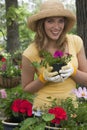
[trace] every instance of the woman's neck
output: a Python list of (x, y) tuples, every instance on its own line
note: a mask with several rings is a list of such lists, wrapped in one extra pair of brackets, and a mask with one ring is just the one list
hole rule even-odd
[(46, 51), (50, 52), (52, 55), (56, 52), (55, 51), (59, 50), (58, 49), (57, 44), (56, 46), (56, 42), (49, 42), (47, 46)]
[[(49, 42), (47, 46), (46, 51), (50, 52), (52, 55), (56, 52), (54, 51), (60, 50), (58, 47), (56, 42)], [(66, 44), (64, 51), (66, 53), (70, 52), (69, 51), (69, 49), (67, 43)]]

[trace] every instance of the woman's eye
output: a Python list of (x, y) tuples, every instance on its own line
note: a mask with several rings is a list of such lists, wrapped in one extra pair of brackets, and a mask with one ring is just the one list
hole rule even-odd
[(48, 23), (52, 23), (54, 21), (52, 20), (47, 20)]
[(60, 23), (64, 23), (64, 19), (60, 19), (59, 21)]
[(46, 19), (46, 22), (51, 23), (55, 21), (52, 19)]
[(46, 19), (46, 22), (49, 23), (53, 23), (57, 22), (60, 23), (64, 23), (65, 19), (64, 21), (64, 18), (59, 18), (58, 20), (52, 19)]

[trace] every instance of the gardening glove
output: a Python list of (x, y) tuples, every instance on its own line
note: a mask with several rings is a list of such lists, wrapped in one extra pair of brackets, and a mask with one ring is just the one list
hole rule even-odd
[(64, 80), (62, 76), (60, 75), (55, 75), (57, 76), (50, 77), (49, 76), (47, 80), (53, 82), (63, 82)]
[(44, 70), (43, 75), (44, 79), (48, 81), (55, 82), (61, 82), (63, 79), (58, 73), (57, 71), (52, 72), (53, 67), (48, 66), (47, 69)]
[(59, 75), (58, 76), (58, 72), (56, 71), (52, 72), (53, 67), (49, 66), (47, 66), (47, 67), (43, 72), (43, 74), (39, 76), (39, 80), (43, 82), (44, 84), (46, 81), (57, 82), (61, 82), (63, 78)]
[(52, 72), (53, 68), (54, 67), (48, 66), (47, 67), (43, 72), (43, 76), (45, 79), (46, 80), (49, 78), (54, 76), (58, 74), (58, 72), (56, 71)]
[(68, 65), (62, 67), (62, 68), (59, 72), (61, 76), (62, 76), (64, 80), (71, 76), (74, 76), (76, 73), (76, 68), (70, 63), (66, 64)]

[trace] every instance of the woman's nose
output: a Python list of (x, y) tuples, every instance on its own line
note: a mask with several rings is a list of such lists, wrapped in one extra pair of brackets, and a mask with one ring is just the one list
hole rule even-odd
[(56, 22), (54, 23), (54, 27), (58, 29), (60, 25), (58, 24), (60, 23)]

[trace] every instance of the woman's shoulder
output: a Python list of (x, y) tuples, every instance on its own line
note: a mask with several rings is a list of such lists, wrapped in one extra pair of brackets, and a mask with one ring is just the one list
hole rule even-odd
[(29, 57), (38, 55), (38, 51), (37, 47), (35, 43), (31, 43), (24, 51), (23, 54), (24, 56)]
[(25, 50), (25, 51), (33, 49), (36, 49), (36, 44), (33, 42), (29, 44), (29, 45)]
[(79, 35), (73, 34), (68, 34), (67, 37), (69, 44), (72, 44), (72, 48), (73, 46), (75, 48), (77, 53), (79, 52), (83, 45), (83, 41), (81, 37)]
[(23, 53), (27, 52), (31, 53), (39, 51), (38, 50), (35, 43), (33, 42), (34, 43), (30, 43), (29, 46), (25, 49)]
[(78, 40), (82, 41), (82, 39), (79, 35), (73, 34), (68, 34), (66, 35), (68, 39)]

